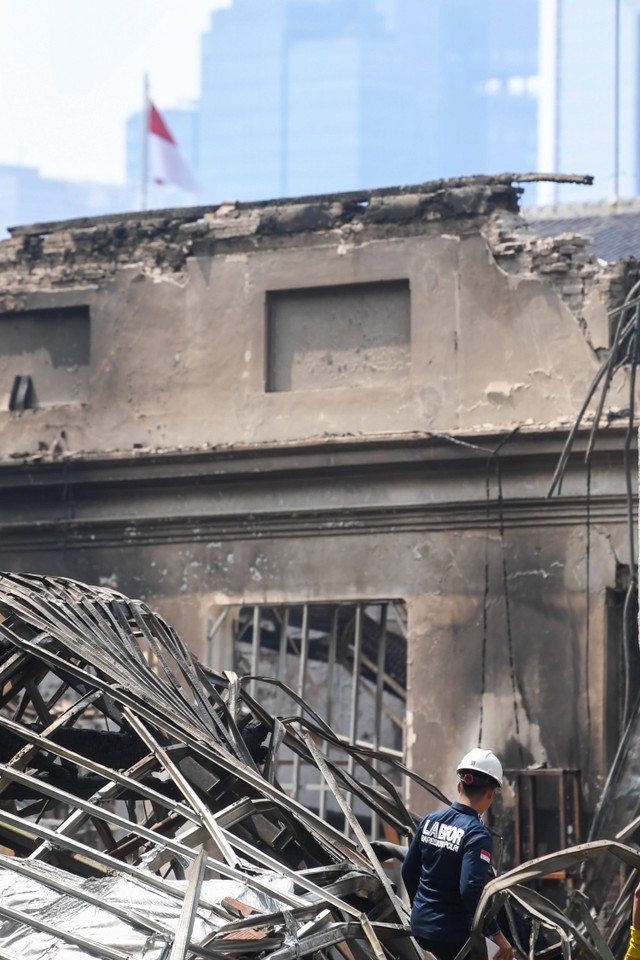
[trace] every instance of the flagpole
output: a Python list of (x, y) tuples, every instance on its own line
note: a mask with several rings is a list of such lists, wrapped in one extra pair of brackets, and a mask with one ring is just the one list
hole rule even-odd
[(149, 102), (149, 87), (148, 76), (145, 72), (143, 82), (143, 102), (141, 132), (141, 182), (140, 201), (141, 211), (147, 210), (148, 194), (148, 171), (149, 165), (148, 148)]

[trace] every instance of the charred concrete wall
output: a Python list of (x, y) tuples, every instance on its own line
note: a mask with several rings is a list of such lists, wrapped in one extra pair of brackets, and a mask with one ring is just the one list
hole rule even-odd
[[(57, 441), (64, 420), (65, 448), (71, 451), (129, 450), (134, 446), (169, 448), (301, 441), (316, 437), (433, 431), (502, 429), (518, 423), (548, 424), (575, 416), (608, 338), (606, 311), (610, 271), (584, 255), (583, 244), (542, 241), (528, 250), (513, 228), (507, 242), (503, 226), (492, 232), (493, 217), (508, 217), (517, 200), (513, 188), (493, 184), (369, 198), (365, 201), (321, 201), (282, 205), (231, 205), (195, 215), (58, 226), (52, 230), (20, 230), (0, 247), (0, 329), (13, 345), (0, 370), (6, 413), (14, 369), (32, 376), (34, 401), (21, 417), (3, 416), (0, 425), (0, 455), (34, 452)], [(299, 298), (293, 307), (302, 339), (323, 315), (326, 336), (338, 339), (291, 346), (292, 329), (267, 323), (267, 305), (286, 295)], [(83, 310), (89, 319), (89, 348), (80, 346), (60, 363), (47, 339), (46, 328), (68, 323)], [(388, 301), (393, 284), (408, 287), (401, 325), (392, 329)], [(353, 312), (347, 298), (367, 295), (359, 320), (348, 329), (335, 321), (337, 307)], [(287, 390), (271, 389), (287, 362), (299, 371)], [(299, 310), (301, 297), (317, 319), (305, 321)], [(42, 339), (34, 342), (35, 323)]]
[[(221, 207), (18, 229), (0, 248), (0, 335), (0, 486), (0, 562), (5, 569), (51, 572), (114, 585), (155, 605), (202, 654), (208, 611), (222, 603), (401, 598), (409, 605), (408, 744), (411, 765), (447, 790), (457, 757), (482, 736), (514, 769), (536, 763), (582, 770), (587, 804), (592, 809), (617, 740), (617, 718), (607, 705), (618, 691), (620, 648), (608, 625), (607, 600), (620, 568), (629, 563), (625, 483), (615, 408), (625, 406), (625, 370), (619, 372), (610, 392), (611, 424), (591, 466), (591, 498), (578, 453), (571, 462), (561, 498), (547, 499), (549, 482), (567, 432), (610, 341), (608, 313), (626, 293), (635, 266), (599, 264), (576, 236), (544, 241), (529, 234), (517, 211), (517, 193), (507, 182), (478, 180), (359, 195), (268, 204), (226, 204)], [(30, 375), (33, 390), (15, 410), (14, 377)], [(517, 426), (518, 432), (501, 448), (499, 477), (493, 452)]]

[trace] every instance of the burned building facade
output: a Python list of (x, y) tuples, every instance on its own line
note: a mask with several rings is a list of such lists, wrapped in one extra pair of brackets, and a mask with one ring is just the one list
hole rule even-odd
[[(173, 624), (205, 664), (279, 676), (312, 702), (345, 739), (385, 748), (447, 792), (458, 757), (478, 742), (500, 753), (509, 771), (504, 803), (518, 806), (512, 837), (514, 860), (575, 842), (596, 806), (629, 710), (636, 665), (630, 643), (627, 586), (635, 574), (629, 511), (628, 430), (621, 412), (629, 406), (629, 369), (622, 363), (610, 382), (597, 443), (585, 467), (586, 429), (578, 431), (558, 489), (548, 494), (565, 443), (612, 338), (618, 310), (635, 279), (634, 264), (597, 262), (580, 236), (541, 238), (528, 231), (518, 209), (518, 189), (507, 179), (478, 178), (348, 195), (159, 212), (18, 228), (0, 246), (0, 569), (72, 577), (139, 597)], [(322, 792), (299, 778), (293, 761), (283, 780), (302, 802), (323, 812)], [(416, 788), (414, 808), (429, 802)]]

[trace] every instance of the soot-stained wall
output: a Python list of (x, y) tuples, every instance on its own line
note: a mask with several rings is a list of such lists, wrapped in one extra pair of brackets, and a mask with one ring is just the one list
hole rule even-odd
[[(589, 500), (581, 433), (560, 496), (546, 496), (563, 444), (610, 340), (607, 310), (621, 302), (633, 267), (597, 263), (581, 238), (536, 239), (518, 215), (516, 191), (507, 182), (478, 179), (366, 194), (266, 204), (241, 204), (19, 229), (0, 245), (0, 319), (14, 330), (11, 351), (0, 351), (0, 397), (9, 398), (15, 374), (32, 376), (34, 391), (22, 410), (0, 409), (0, 563), (4, 569), (48, 572), (111, 585), (151, 602), (204, 657), (207, 618), (224, 603), (398, 598), (406, 602), (408, 615), (407, 748), (412, 767), (450, 792), (456, 760), (482, 737), (513, 769), (541, 763), (582, 770), (586, 808), (593, 809), (617, 739), (616, 715), (606, 706), (619, 687), (619, 638), (611, 635), (606, 602), (621, 567), (629, 563), (623, 428), (614, 413), (627, 403), (628, 377), (620, 369), (608, 393), (609, 427), (591, 464)], [(70, 391), (44, 398), (63, 315), (84, 318), (89, 341), (60, 368)], [(34, 318), (51, 325), (35, 340)], [(416, 790), (415, 807), (428, 801)]]

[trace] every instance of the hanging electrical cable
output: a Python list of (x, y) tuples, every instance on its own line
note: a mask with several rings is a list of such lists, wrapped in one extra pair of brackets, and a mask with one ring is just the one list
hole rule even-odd
[(482, 746), (484, 715), (484, 703), (486, 688), (486, 665), (488, 634), (488, 616), (490, 581), (490, 567), (489, 560), (491, 497), (490, 478), (492, 458), (488, 458), (485, 484), (486, 510), (486, 523), (485, 546), (483, 605), (482, 618), (481, 678), (478, 745)]
[(630, 573), (623, 611), (623, 642), (625, 670), (623, 729), (630, 723), (632, 709), (631, 682), (631, 661), (630, 612), (637, 597), (638, 580), (635, 553), (635, 532), (633, 491), (631, 477), (631, 460), (630, 455), (632, 439), (635, 433), (635, 390), (640, 338), (640, 305), (636, 305), (635, 310), (633, 337), (629, 357), (630, 370), (629, 383), (629, 410), (624, 449), (624, 463), (627, 509), (627, 525), (629, 541), (629, 569)]
[(520, 725), (518, 701), (518, 684), (516, 675), (506, 552), (507, 548), (504, 524), (504, 503), (500, 456), (500, 451), (521, 428), (517, 426), (504, 437), (488, 457), (485, 483), (486, 517), (485, 560), (482, 624), (481, 675), (481, 698), (478, 742), (481, 746), (484, 726), (484, 697), (486, 690), (486, 672), (488, 637), (488, 621), (490, 590), (490, 556), (491, 520), (491, 472), (496, 469), (498, 521), (501, 553), (501, 564), (505, 610), (505, 624), (509, 667), (513, 701), (515, 734), (518, 742), (521, 762), (524, 766), (522, 746), (520, 742)]
[(513, 638), (511, 619), (511, 611), (507, 564), (507, 547), (504, 532), (504, 501), (500, 458), (496, 455), (496, 472), (498, 487), (498, 509), (503, 587), (505, 607), (505, 619), (508, 657), (513, 701), (515, 731), (517, 739), (521, 765), (525, 765), (523, 751), (520, 736), (519, 709), (518, 704), (518, 686), (516, 674)]
[(638, 302), (636, 296), (640, 290), (640, 280), (632, 286), (623, 305), (609, 313), (610, 318), (620, 313), (612, 346), (608, 355), (599, 368), (589, 388), (566, 441), (553, 476), (548, 494), (549, 498), (555, 493), (561, 494), (562, 484), (573, 445), (584, 416), (603, 377), (604, 382), (596, 413), (591, 428), (585, 459), (589, 459), (593, 452), (603, 410), (605, 398), (614, 375), (617, 370), (629, 362), (629, 348), (635, 334), (637, 320), (635, 315), (630, 321), (626, 321), (627, 314), (634, 304), (637, 310)]
[(591, 727), (590, 674), (590, 654), (591, 592), (590, 587), (591, 575), (591, 462), (588, 459), (586, 478), (586, 525), (585, 576), (586, 584), (585, 607), (585, 696), (587, 727), (585, 758), (585, 778), (588, 777), (590, 759)]

